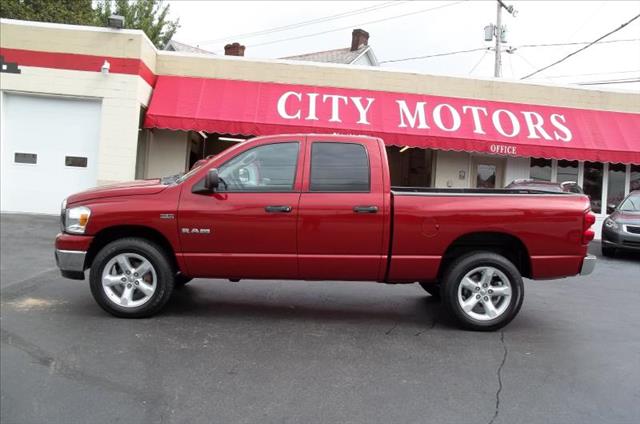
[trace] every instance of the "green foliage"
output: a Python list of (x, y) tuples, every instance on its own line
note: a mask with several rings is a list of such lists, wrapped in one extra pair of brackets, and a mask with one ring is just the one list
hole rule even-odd
[(0, 0), (0, 17), (14, 19), (83, 25), (93, 25), (95, 22), (95, 12), (92, 6), (92, 0)]
[(168, 20), (169, 4), (163, 4), (163, 0), (99, 0), (93, 4), (93, 0), (0, 0), (0, 17), (4, 18), (37, 21), (83, 25), (107, 26), (107, 20), (110, 15), (115, 14), (124, 16), (125, 28), (143, 30), (152, 42), (159, 48), (163, 48), (171, 39), (179, 26), (179, 20)]
[(113, 14), (120, 15), (124, 17), (125, 28), (138, 29), (143, 30), (152, 42), (159, 48), (163, 48), (171, 39), (179, 26), (179, 20), (168, 20), (169, 5), (164, 5), (162, 0), (158, 1), (154, 0), (139, 0), (135, 1), (125, 0), (101, 0), (97, 2), (95, 11), (98, 24), (102, 26), (106, 26), (108, 17)]

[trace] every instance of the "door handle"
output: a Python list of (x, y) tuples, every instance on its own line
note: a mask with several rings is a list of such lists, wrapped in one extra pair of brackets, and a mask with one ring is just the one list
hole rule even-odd
[(286, 206), (273, 205), (269, 206), (266, 206), (264, 210), (268, 213), (289, 213), (293, 210), (291, 206)]
[(356, 206), (352, 208), (355, 213), (377, 213), (378, 211), (378, 207), (376, 206)]

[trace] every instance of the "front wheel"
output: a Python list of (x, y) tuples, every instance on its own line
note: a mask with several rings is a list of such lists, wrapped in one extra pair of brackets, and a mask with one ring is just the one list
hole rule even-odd
[(110, 243), (101, 249), (93, 260), (90, 273), (90, 285), (92, 294), (97, 303), (106, 311), (118, 317), (129, 318), (139, 318), (151, 316), (156, 313), (164, 306), (171, 296), (174, 285), (173, 274), (169, 259), (159, 246), (145, 239), (135, 238), (124, 238)]
[(520, 309), (523, 301), (524, 289), (522, 278), (518, 270), (509, 260), (502, 256), (491, 252), (474, 252), (460, 258), (451, 264), (444, 274), (442, 293), (444, 302), (447, 309), (463, 328), (478, 331), (492, 331), (504, 327), (516, 316)]

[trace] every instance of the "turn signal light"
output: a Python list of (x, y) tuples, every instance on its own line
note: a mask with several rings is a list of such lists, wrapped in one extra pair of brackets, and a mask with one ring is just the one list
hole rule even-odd
[(583, 227), (582, 243), (587, 244), (594, 239), (595, 233), (590, 227), (595, 223), (596, 219), (595, 215), (589, 211), (584, 214)]
[(79, 218), (79, 222), (78, 222), (80, 226), (84, 227), (87, 225), (89, 218), (89, 214), (85, 213), (82, 213)]

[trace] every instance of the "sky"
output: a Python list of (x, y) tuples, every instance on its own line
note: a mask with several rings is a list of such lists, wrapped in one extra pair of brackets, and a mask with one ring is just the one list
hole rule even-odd
[[(240, 42), (246, 46), (245, 57), (276, 58), (350, 46), (352, 29), (361, 28), (370, 33), (369, 43), (379, 61), (490, 47), (494, 44), (484, 41), (484, 27), (496, 21), (496, 0), (439, 1), (211, 1), (173, 0), (169, 2), (171, 18), (179, 18), (181, 25), (173, 39), (221, 54), (225, 45), (231, 42)], [(513, 5), (517, 12), (515, 18), (503, 9), (502, 22), (507, 26), (507, 42), (502, 45), (504, 50), (515, 46), (513, 53), (503, 52), (502, 79), (516, 80), (559, 59), (583, 46), (527, 47), (522, 45), (536, 44), (591, 42), (640, 14), (640, 1), (503, 1), (507, 5)], [(617, 80), (640, 79), (640, 18), (603, 40), (635, 40), (630, 41), (596, 44), (555, 66), (528, 79), (532, 82), (551, 84), (599, 83)], [(385, 68), (423, 73), (481, 78), (492, 78), (494, 71), (494, 52), (484, 50), (448, 56), (380, 64)], [(628, 83), (584, 85), (591, 88), (640, 91), (640, 82)], [(245, 35), (282, 26), (295, 27), (260, 35)], [(313, 23), (304, 23), (339, 14), (339, 18)]]

